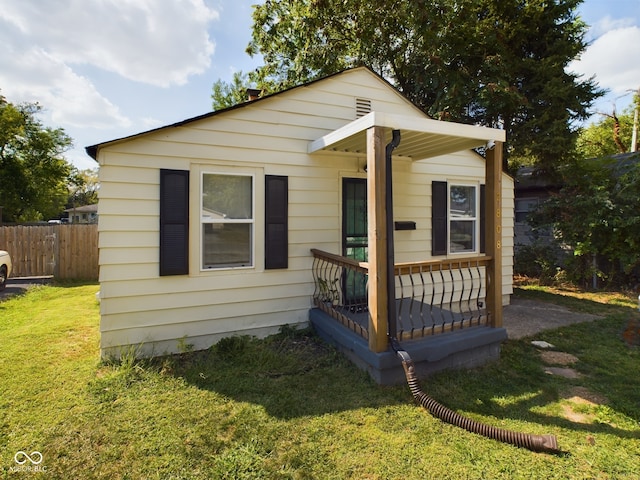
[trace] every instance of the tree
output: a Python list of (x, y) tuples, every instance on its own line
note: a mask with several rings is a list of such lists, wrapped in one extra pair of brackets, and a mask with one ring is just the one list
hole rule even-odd
[(611, 114), (607, 113), (601, 113), (601, 120), (584, 128), (580, 131), (577, 143), (578, 156), (582, 158), (597, 158), (618, 153), (624, 153), (630, 150), (632, 137), (635, 107), (631, 106), (618, 116), (614, 109)]
[(577, 130), (576, 122), (587, 118), (591, 102), (603, 93), (591, 79), (584, 80), (566, 71), (566, 66), (584, 50), (586, 26), (574, 13), (581, 0), (418, 0), (414, 1), (398, 0), (345, 0), (338, 2), (327, 0), (267, 0), (264, 4), (256, 6), (253, 15), (252, 39), (246, 51), (251, 55), (262, 54), (265, 64), (247, 75), (248, 80), (267, 92), (274, 92), (357, 65), (366, 65), (393, 83), (401, 92), (433, 118), (506, 128), (508, 141), (507, 156), (514, 163), (534, 163), (542, 172), (555, 173), (559, 163), (573, 152)]
[[(582, 259), (581, 265), (591, 265), (593, 256), (596, 255), (610, 266), (608, 272), (599, 272), (609, 280), (628, 280), (640, 265), (640, 213), (637, 202), (640, 195), (640, 153), (628, 155), (621, 159), (614, 157), (582, 160), (572, 164), (565, 176), (565, 185), (560, 192), (545, 202), (533, 217), (533, 224), (537, 226), (551, 225), (558, 241), (573, 248), (575, 259)], [(586, 273), (584, 268), (573, 268), (573, 279), (586, 280), (577, 278), (580, 274), (589, 277), (592, 272)]]
[(73, 144), (71, 138), (65, 134), (64, 130), (44, 127), (35, 117), (42, 108), (36, 103), (28, 103), (17, 105), (8, 102), (4, 97), (0, 96), (0, 204), (4, 207), (2, 211), (3, 220), (10, 222), (27, 221), (36, 221), (57, 216), (63, 209), (68, 196), (67, 186), (72, 168), (61, 155)]
[(69, 195), (66, 206), (67, 208), (71, 208), (79, 206), (90, 205), (98, 203), (98, 191), (99, 187), (98, 176), (98, 169), (92, 169), (78, 170), (74, 168), (70, 176)]
[(213, 110), (218, 110), (230, 107), (247, 100), (246, 90), (251, 84), (247, 74), (240, 71), (234, 73), (231, 84), (229, 84), (221, 80), (216, 81), (213, 86), (212, 101)]

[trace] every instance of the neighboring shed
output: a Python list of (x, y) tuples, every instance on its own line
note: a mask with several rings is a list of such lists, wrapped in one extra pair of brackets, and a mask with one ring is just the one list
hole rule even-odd
[[(86, 152), (99, 162), (101, 341), (102, 356), (116, 355), (133, 344), (150, 356), (178, 351), (185, 343), (204, 350), (223, 337), (244, 334), (262, 336), (277, 332), (282, 325), (307, 326), (311, 312), (337, 318), (375, 354), (384, 352), (389, 329), (386, 309), (395, 300), (384, 296), (386, 269), (382, 260), (390, 256), (383, 240), (385, 230), (384, 147), (396, 130), (401, 137), (392, 158), (396, 274), (395, 297), (400, 306), (400, 339), (435, 334), (409, 327), (400, 300), (409, 296), (400, 284), (418, 277), (407, 269), (429, 264), (438, 295), (439, 311), (459, 311), (472, 304), (482, 319), (442, 325), (443, 337), (459, 339), (457, 349), (467, 341), (455, 331), (492, 332), (492, 357), (503, 336), (500, 311), (512, 292), (513, 238), (513, 179), (499, 171), (503, 131), (431, 120), (383, 79), (363, 66), (253, 101), (132, 136), (88, 147)], [(490, 163), (470, 149), (496, 140)], [(481, 232), (484, 222), (488, 231), (487, 256), (482, 253), (485, 237)], [(417, 300), (411, 306), (437, 303), (433, 298)], [(452, 286), (447, 308), (443, 292)], [(476, 261), (462, 271), (463, 259)], [(484, 219), (485, 204), (494, 217)]]

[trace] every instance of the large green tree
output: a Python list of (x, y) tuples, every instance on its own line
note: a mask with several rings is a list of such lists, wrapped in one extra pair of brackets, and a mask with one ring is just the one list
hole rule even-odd
[(92, 169), (78, 170), (74, 168), (70, 176), (69, 194), (66, 207), (70, 208), (98, 203), (98, 192), (99, 188), (98, 173), (98, 169)]
[[(631, 106), (622, 113), (618, 115), (614, 109), (611, 113), (600, 113), (601, 119), (585, 127), (580, 131), (577, 143), (578, 158), (597, 158), (609, 155), (629, 152), (631, 149), (632, 137), (634, 125), (634, 114), (636, 106), (635, 106)], [(636, 105), (640, 102), (640, 97), (636, 96)]]
[(262, 54), (265, 64), (247, 75), (249, 83), (268, 92), (273, 92), (357, 65), (367, 65), (390, 81), (404, 94), (433, 118), (506, 128), (508, 141), (507, 155), (513, 163), (533, 163), (542, 170), (553, 173), (558, 165), (572, 152), (575, 143), (576, 123), (586, 118), (592, 101), (602, 94), (591, 78), (584, 80), (566, 70), (567, 65), (585, 49), (584, 35), (587, 27), (576, 15), (580, 0), (369, 0), (268, 0), (254, 9), (252, 39), (246, 51), (251, 55)]
[(58, 216), (63, 209), (68, 197), (68, 185), (73, 168), (61, 155), (73, 144), (71, 138), (65, 134), (64, 130), (45, 127), (36, 117), (41, 108), (38, 104), (30, 103), (14, 105), (0, 95), (0, 203), (3, 220), (8, 222), (37, 221)]

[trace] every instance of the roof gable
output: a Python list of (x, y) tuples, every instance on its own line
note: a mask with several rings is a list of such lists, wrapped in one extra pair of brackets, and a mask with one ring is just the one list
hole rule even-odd
[(312, 86), (335, 79), (347, 80), (350, 76), (356, 77), (363, 74), (368, 75), (373, 78), (396, 96), (410, 108), (414, 110), (417, 115), (429, 118), (420, 109), (403, 95), (392, 85), (386, 80), (368, 67), (355, 67), (284, 90), (248, 101), (223, 109), (209, 112), (171, 124), (116, 139), (85, 147), (87, 154), (96, 160), (99, 149), (113, 144), (130, 141), (140, 137), (170, 129), (185, 126), (190, 124), (226, 114), (230, 112), (249, 107), (259, 106), (262, 102), (266, 102), (277, 97), (284, 96), (303, 89)]

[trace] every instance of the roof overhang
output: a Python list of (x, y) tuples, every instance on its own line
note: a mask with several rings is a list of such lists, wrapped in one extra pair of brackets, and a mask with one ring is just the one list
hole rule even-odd
[(420, 160), (484, 146), (490, 142), (502, 142), (506, 140), (505, 130), (435, 120), (421, 117), (408, 116), (378, 112), (372, 112), (310, 143), (308, 149), (308, 153), (327, 151), (365, 154), (367, 150), (366, 130), (373, 127), (382, 127), (385, 131), (386, 138), (390, 141), (393, 130), (401, 130), (401, 143), (394, 151), (394, 155), (408, 157), (414, 160)]

